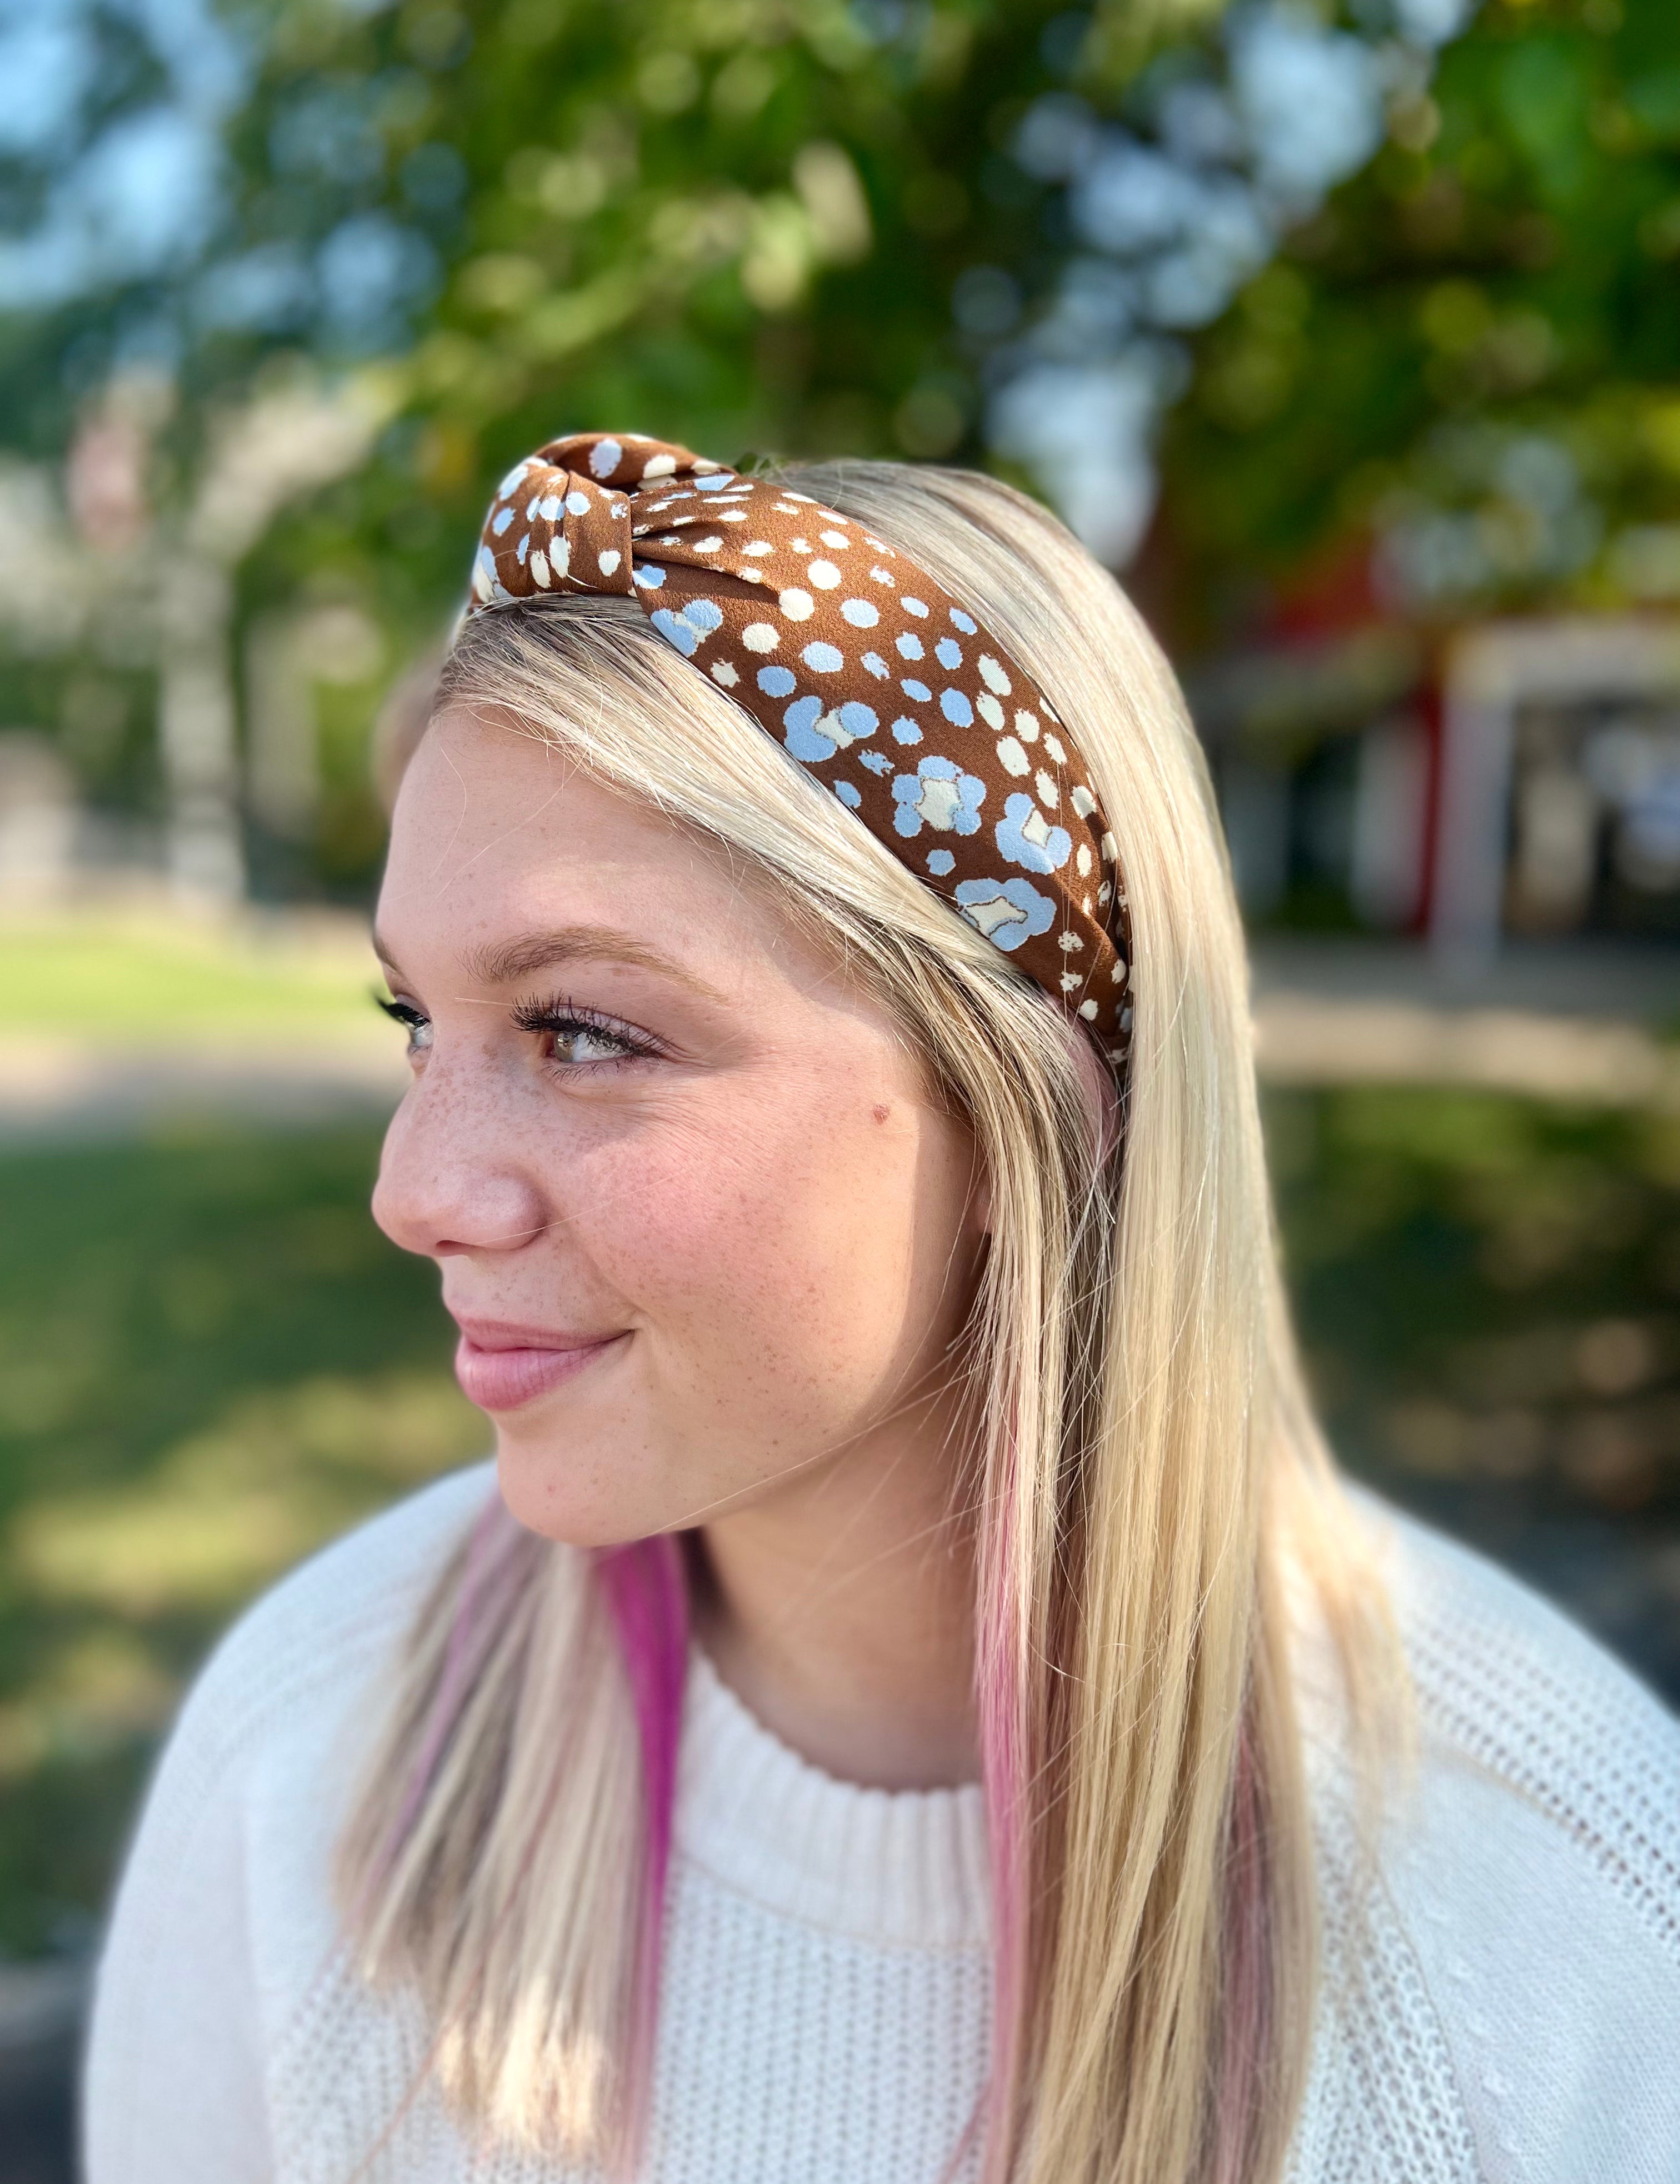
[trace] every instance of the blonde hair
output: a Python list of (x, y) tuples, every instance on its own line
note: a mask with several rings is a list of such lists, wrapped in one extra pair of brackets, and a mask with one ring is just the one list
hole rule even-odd
[[(1311, 1836), (1291, 1688), (1285, 1574), (1305, 1574), (1343, 1659), (1355, 1719), (1368, 1719), (1388, 1674), (1385, 1630), (1301, 1382), (1277, 1262), (1253, 1072), (1243, 937), (1204, 763), (1169, 667), (1122, 592), (1042, 509), (997, 482), (962, 473), (856, 462), (802, 470), (800, 488), (887, 537), (977, 613), (1053, 699), (1084, 755), (1116, 834), (1133, 931), (1134, 1045), (1119, 1113), (1081, 1034), (654, 632), (633, 603), (565, 599), (476, 619), (445, 665), (442, 701), (498, 710), (746, 866), (865, 978), (976, 1134), (992, 1187), (993, 1233), (966, 1346), (979, 1577), (977, 1679), (993, 1873), (997, 2036), (982, 2128), (989, 2184), (1274, 2184), (1303, 2086), (1316, 1972)], [(446, 2096), (485, 2129), (537, 2150), (633, 2162), (648, 2062), (669, 1784), (618, 1590), (597, 1561), (488, 1518), (450, 1565), (419, 1620), (387, 1728), (342, 1849), (342, 1900), (365, 1974), (425, 1997)]]

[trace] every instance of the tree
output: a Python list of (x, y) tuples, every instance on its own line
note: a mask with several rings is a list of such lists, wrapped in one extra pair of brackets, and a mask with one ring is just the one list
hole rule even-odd
[(1680, 21), (1668, 0), (1492, 0), (1444, 54), (1432, 86), (1404, 86), (1389, 103), (1386, 142), (1195, 343), (1193, 377), (1165, 437), (1165, 513), (1159, 541), (1183, 640), (1210, 644), (1264, 625), (1291, 589), (1334, 570), (1367, 566), (1377, 604), (1427, 621), (1504, 607), (1656, 602), (1680, 596)]

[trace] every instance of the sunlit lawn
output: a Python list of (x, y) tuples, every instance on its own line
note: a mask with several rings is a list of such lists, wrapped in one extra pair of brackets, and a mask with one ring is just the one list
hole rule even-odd
[(220, 1039), (270, 1028), (277, 1034), (304, 1028), (320, 1034), (364, 1026), (375, 967), (354, 920), (248, 919), (230, 925), (137, 911), (97, 908), (78, 916), (66, 911), (0, 914), (0, 1034), (119, 1039)]
[(335, 1132), (10, 1153), (0, 1160), (0, 1950), (38, 1950), (101, 1902), (145, 1756), (183, 1677), (243, 1599), (318, 1542), (406, 1487), (485, 1447), (485, 1424), (454, 1390), (435, 1274), (388, 1245), (366, 1215), (378, 1132), (366, 1127)]
[[(377, 1132), (361, 1126), (331, 1133), (221, 1136), (0, 1154), (0, 1951), (35, 1951), (75, 1940), (102, 1902), (146, 1762), (181, 1684), (216, 1631), (255, 1588), (360, 1513), (485, 1446), (485, 1429), (454, 1390), (434, 1275), (389, 1248), (366, 1216)], [(1492, 1096), (1363, 1090), (1273, 1095), (1268, 1110), (1289, 1256), (1313, 1368), (1338, 1441), (1354, 1466), (1554, 1582), (1680, 1693), (1680, 1118), (1572, 1114)], [(1638, 1600), (1616, 1574), (1642, 1557)]]

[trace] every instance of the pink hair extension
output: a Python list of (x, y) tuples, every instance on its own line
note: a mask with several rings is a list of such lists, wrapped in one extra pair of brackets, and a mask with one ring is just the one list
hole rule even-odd
[(632, 1982), (620, 2162), (625, 2174), (631, 2170), (647, 2119), (654, 2061), (665, 1894), (670, 1859), (688, 1637), (687, 1592), (679, 1541), (669, 1535), (629, 1543), (598, 1555), (595, 1567), (615, 1620), (637, 1716), (644, 1779), (644, 1835), (637, 1943)]
[(1213, 2184), (1241, 2184), (1249, 2173), (1255, 2120), (1262, 2094), (1258, 2075), (1268, 2042), (1271, 1954), (1264, 1798), (1249, 1713), (1246, 1708), (1238, 1743), (1227, 1828), (1221, 1933), (1223, 1980), (1221, 2042), (1215, 2098), (1210, 2173)]

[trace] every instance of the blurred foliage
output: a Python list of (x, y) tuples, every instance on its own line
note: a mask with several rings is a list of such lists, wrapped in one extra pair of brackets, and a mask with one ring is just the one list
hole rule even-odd
[[(0, 1164), (0, 1952), (73, 1942), (103, 1903), (146, 1763), (186, 1675), (241, 1602), (330, 1533), (487, 1444), (487, 1429), (455, 1391), (433, 1273), (387, 1245), (366, 1215), (376, 1134), (360, 1129), (7, 1154)], [(1680, 1689), (1680, 1120), (1647, 1114), (1578, 1112), (1488, 1095), (1349, 1089), (1270, 1093), (1267, 1120), (1291, 1276), (1310, 1366), (1337, 1446), (1355, 1472), (1533, 1575), (1678, 1696)]]
[(1465, 34), (1444, 49), (1433, 81), (1397, 85), (1389, 99), (1388, 141), (1196, 343), (1193, 381), (1165, 436), (1162, 555), (1185, 631), (1203, 639), (1302, 605), (1344, 610), (1373, 544), (1378, 599), (1424, 616), (1569, 601), (1594, 605), (1680, 598), (1680, 13), (1669, 0), (1487, 0)]
[[(984, 360), (1049, 278), (1056, 192), (1009, 156), (1012, 137), (1035, 94), (1071, 83), (1111, 105), (1152, 53), (1218, 12), (1218, 0), (1106, 0), (1071, 13), (1054, 0), (407, 0), (370, 8), (316, 0), (211, 0), (231, 78), (203, 230), (159, 259), (112, 265), (88, 288), (0, 316), (0, 448), (65, 471), (70, 526), (39, 480), (16, 474), (11, 558), (26, 574), (1, 609), (22, 631), (3, 666), (11, 720), (55, 723), (85, 786), (113, 804), (160, 808), (146, 675), (157, 664), (157, 578), (185, 549), (234, 573), (228, 628), (337, 602), (370, 615), (387, 642), (380, 676), (322, 700), (318, 817), (302, 861), (280, 839), (253, 846), (268, 892), (363, 885), (381, 850), (364, 757), (381, 688), (442, 638), (488, 488), (514, 458), (557, 431), (598, 426), (657, 430), (732, 460), (755, 450), (978, 457)], [(139, 58), (99, 71), (72, 125), (36, 145), (0, 147), (0, 194), (25, 225), (120, 120), (143, 118), (159, 87)], [(966, 332), (953, 313), (953, 292), (980, 265), (983, 291)], [(94, 2), (84, 19), (102, 53), (128, 18)], [(63, 603), (98, 593), (109, 610), (83, 626)], [(239, 662), (248, 737), (253, 666)]]
[[(1110, 0), (1071, 15), (1048, 1), (655, 0), (637, 8), (554, 0), (419, 0), (364, 10), (312, 0), (233, 3), (220, 11), (251, 65), (230, 121), (216, 234), (196, 262), (5, 321), (0, 371), (8, 437), (24, 451), (51, 455), (69, 443), (77, 408), (149, 351), (170, 369), (183, 404), (157, 448), (153, 488), (165, 498), (203, 441), (206, 403), (231, 404), (304, 357), (331, 368), (380, 359), (371, 397), (397, 413), (367, 476), (300, 522), (288, 554), (305, 568), (342, 549), (349, 504), (430, 601), (459, 586), (459, 534), (507, 461), (556, 429), (640, 420), (737, 454), (749, 448), (947, 454), (970, 438), (976, 388), (949, 314), (951, 284), (977, 257), (1031, 269), (1042, 256), (1042, 190), (1006, 153), (1032, 95), (1075, 77), (1097, 97), (1114, 95), (1162, 39), (1216, 10), (1215, 0)], [(110, 113), (108, 96), (82, 119), (89, 142)]]
[(1673, 1697), (1680, 1698), (1680, 1116), (1581, 1109), (1484, 1094), (1373, 1088), (1268, 1091), (1266, 1121), (1288, 1273), (1316, 1394), (1333, 1446), (1349, 1468), (1453, 1533), (1511, 1563), (1598, 1629)]

